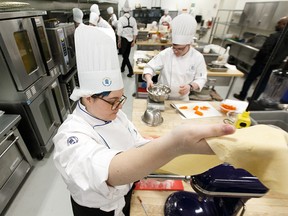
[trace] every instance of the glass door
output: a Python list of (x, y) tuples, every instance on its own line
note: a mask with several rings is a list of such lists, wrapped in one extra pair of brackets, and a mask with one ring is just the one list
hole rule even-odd
[(3, 51), (5, 59), (10, 70), (11, 76), (13, 77), (16, 87), (18, 91), (22, 91), (32, 84), (42, 76), (46, 74), (45, 69), (43, 62), (41, 58), (40, 52), (35, 35), (33, 29), (31, 18), (17, 18), (19, 19), (4, 20), (0, 21), (0, 42), (1, 50)]

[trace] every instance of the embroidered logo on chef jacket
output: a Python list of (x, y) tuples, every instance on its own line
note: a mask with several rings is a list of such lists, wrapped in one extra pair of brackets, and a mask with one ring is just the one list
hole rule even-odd
[(67, 143), (68, 145), (72, 145), (78, 143), (78, 138), (74, 136), (72, 136), (67, 139)]
[(105, 86), (110, 86), (112, 84), (112, 80), (110, 78), (106, 77), (102, 80), (102, 84)]

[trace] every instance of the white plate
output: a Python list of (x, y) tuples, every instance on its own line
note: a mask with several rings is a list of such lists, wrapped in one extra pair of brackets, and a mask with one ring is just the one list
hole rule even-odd
[(228, 99), (223, 100), (221, 103), (225, 103), (226, 104), (235, 106), (236, 108), (235, 112), (239, 113), (243, 113), (246, 109), (248, 106), (248, 102), (244, 101), (234, 100)]
[[(206, 102), (199, 102), (197, 103), (193, 103), (179, 104), (175, 104), (175, 105), (178, 109), (187, 119), (200, 118), (211, 117), (218, 116), (222, 116), (222, 114), (213, 107), (210, 103)], [(195, 110), (192, 109), (196, 106), (202, 107), (203, 106), (204, 106), (209, 108), (207, 110), (203, 110), (199, 109), (203, 114), (203, 116), (198, 116), (200, 115), (195, 114)], [(181, 109), (179, 108), (183, 106), (187, 106), (187, 109)]]

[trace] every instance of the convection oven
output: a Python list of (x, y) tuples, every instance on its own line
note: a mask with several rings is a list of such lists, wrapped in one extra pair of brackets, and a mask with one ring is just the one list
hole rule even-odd
[[(21, 114), (22, 120), (19, 126), (19, 130), (32, 156), (42, 160), (45, 153), (53, 147), (52, 138), (57, 131), (57, 129), (61, 122), (57, 108), (59, 104), (55, 96), (55, 82), (60, 73), (49, 55), (49, 49), (48, 42), (45, 38), (45, 29), (41, 17), (46, 12), (38, 11), (27, 11), (23, 12), (5, 12), (0, 14), (0, 69), (1, 73), (0, 86), (0, 109), (9, 114)], [(37, 41), (37, 37), (42, 42)]]

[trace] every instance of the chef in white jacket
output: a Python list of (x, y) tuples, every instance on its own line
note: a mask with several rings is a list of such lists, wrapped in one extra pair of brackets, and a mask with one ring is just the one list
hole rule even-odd
[(160, 18), (159, 22), (159, 26), (160, 25), (168, 26), (169, 27), (172, 20), (171, 15), (170, 17), (168, 9), (165, 9), (164, 11), (164, 15)]
[(112, 28), (110, 24), (104, 19), (102, 18), (100, 13), (99, 6), (97, 4), (93, 4), (90, 8), (90, 15), (91, 17), (91, 13), (96, 13), (96, 14), (98, 17), (97, 26), (99, 27), (108, 28)]
[(169, 47), (162, 51), (147, 63), (144, 69), (143, 75), (143, 79), (147, 81), (147, 88), (153, 86), (152, 76), (155, 76), (157, 71), (161, 71), (157, 82), (167, 85), (172, 89), (168, 99), (179, 100), (183, 100), (188, 101), (190, 91), (201, 91), (207, 80), (207, 72), (205, 60), (202, 54), (191, 46), (196, 30), (197, 24), (194, 18), (189, 14), (181, 14), (174, 18), (171, 23), (172, 35), (172, 47)]
[(179, 155), (192, 153), (199, 154), (209, 154), (213, 153), (204, 138), (218, 136), (233, 133), (235, 129), (230, 125), (225, 124), (204, 126), (183, 125), (176, 128), (170, 133), (154, 140), (150, 140), (143, 138), (121, 109), (126, 99), (123, 88), (123, 83), (116, 50), (115, 37), (112, 29), (102, 28), (85, 25), (80, 25), (75, 32), (75, 42), (77, 65), (80, 87), (75, 88), (70, 98), (74, 101), (78, 101), (75, 110), (67, 118), (60, 127), (53, 140), (55, 147), (54, 160), (56, 166), (63, 178), (71, 195), (71, 201), (74, 216), (106, 215), (117, 216), (129, 215), (129, 209), (131, 190), (134, 182), (144, 177)]
[(72, 11), (73, 15), (73, 19), (75, 27), (76, 28), (81, 24), (83, 23), (83, 17), (84, 15), (81, 9), (77, 8), (73, 8)]

